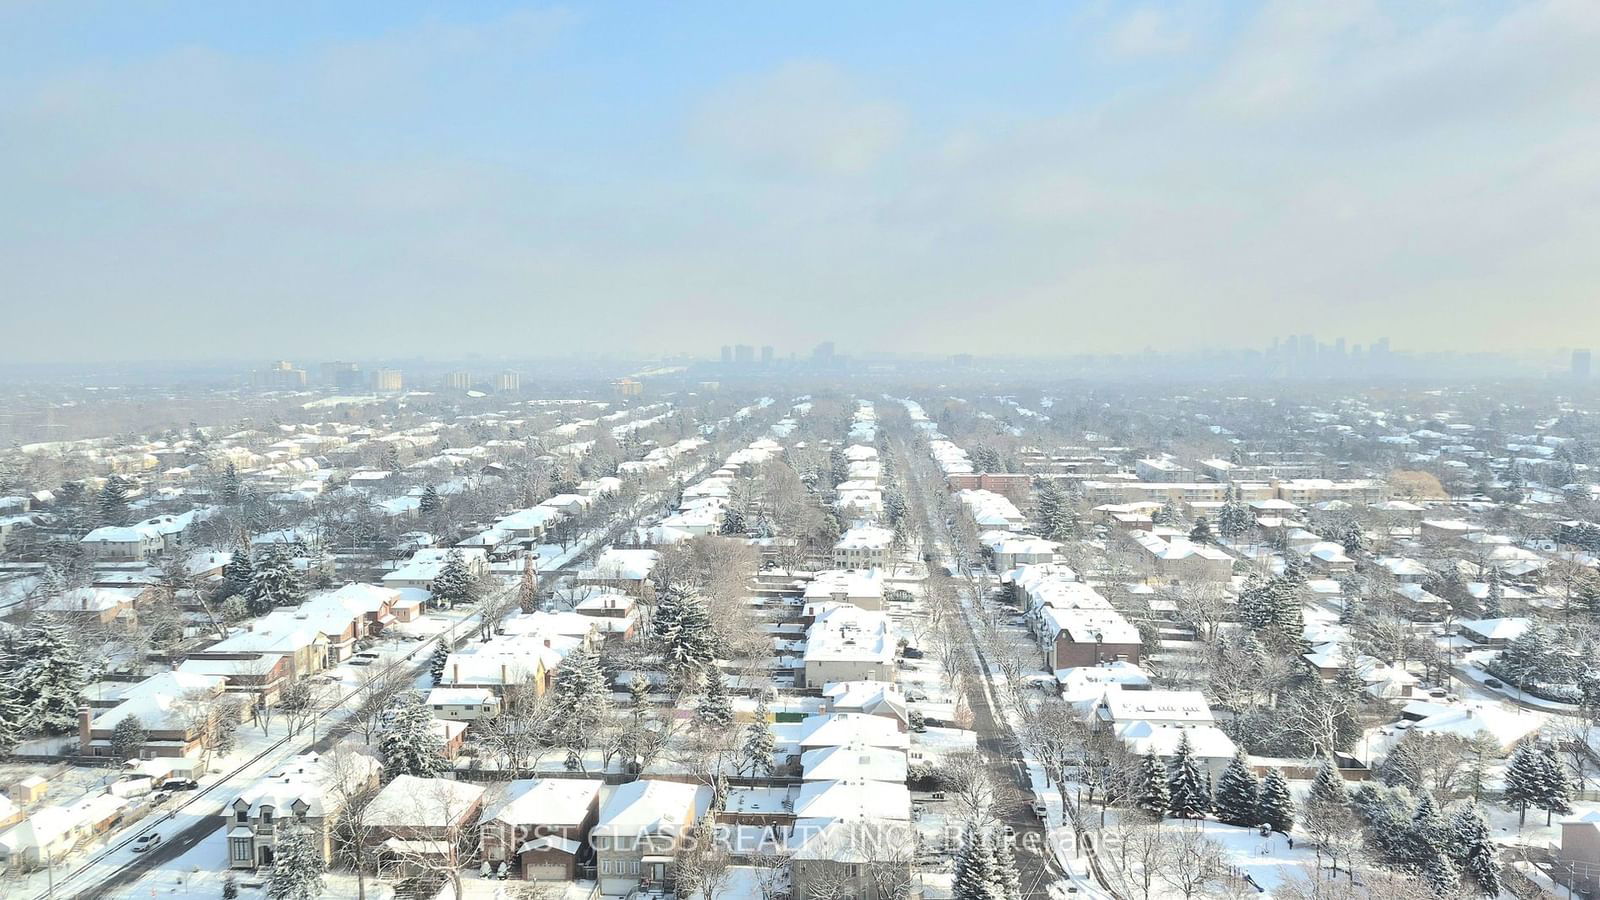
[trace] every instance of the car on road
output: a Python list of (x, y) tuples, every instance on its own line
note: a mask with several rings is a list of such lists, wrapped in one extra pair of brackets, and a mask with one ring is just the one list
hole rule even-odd
[(1047, 821), (1048, 811), (1044, 802), (1036, 800), (1031, 805), (1033, 813), (1042, 821)]
[(193, 779), (179, 779), (169, 779), (163, 782), (162, 789), (175, 791), (186, 790), (196, 790), (199, 786), (197, 781)]
[(1499, 689), (1503, 687), (1503, 683), (1494, 678), (1489, 678), (1484, 680), (1484, 685), (1493, 689)]
[(132, 851), (135, 853), (143, 853), (159, 845), (162, 839), (160, 833), (151, 832), (141, 835), (133, 841)]

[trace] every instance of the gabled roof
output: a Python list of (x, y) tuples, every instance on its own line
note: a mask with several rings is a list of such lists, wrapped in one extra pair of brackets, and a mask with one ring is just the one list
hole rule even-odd
[(675, 834), (682, 828), (691, 827), (709, 805), (712, 796), (708, 787), (685, 783), (644, 779), (617, 786), (604, 801), (594, 830), (596, 834), (634, 837), (651, 834)]
[(555, 778), (540, 779), (521, 779), (510, 782), (504, 795), (496, 803), (486, 806), (479, 820), (480, 824), (496, 821), (512, 825), (576, 826), (582, 823), (596, 804), (602, 784), (599, 780)]

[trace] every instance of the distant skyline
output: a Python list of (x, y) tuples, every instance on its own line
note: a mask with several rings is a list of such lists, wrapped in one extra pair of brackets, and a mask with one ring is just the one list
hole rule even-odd
[(1363, 343), (1388, 335), (1396, 349), (1517, 352), (1600, 345), (1600, 53), (1600, 3), (1579, 0), (1295, 3), (865, 4), (659, 4), (100, 2), (0, 0), (0, 303), (9, 363), (133, 360), (546, 357), (585, 353), (639, 357), (688, 352), (711, 359), (722, 344), (770, 345), (803, 356), (818, 342), (937, 354), (1042, 356), (1268, 346), (1274, 337), (1305, 333)]

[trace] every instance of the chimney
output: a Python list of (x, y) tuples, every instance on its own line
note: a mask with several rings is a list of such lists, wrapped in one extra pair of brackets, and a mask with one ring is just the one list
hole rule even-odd
[(458, 684), (460, 683), (459, 670), (459, 662), (452, 664), (452, 682)]
[(78, 725), (80, 746), (79, 751), (80, 755), (88, 755), (90, 751), (90, 746), (92, 739), (92, 710), (86, 706), (78, 708)]
[(547, 648), (551, 648), (551, 639), (545, 638), (543, 641), (543, 646)]

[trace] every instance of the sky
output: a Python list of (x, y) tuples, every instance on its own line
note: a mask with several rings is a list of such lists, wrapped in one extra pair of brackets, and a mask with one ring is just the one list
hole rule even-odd
[(1328, 2), (705, 3), (309, 2), (0, 0), (0, 325), (9, 362), (121, 360), (706, 354), (727, 343), (774, 344), (781, 356), (832, 339), (844, 350), (1040, 355), (1265, 345), (1274, 334), (1307, 333), (1421, 349), (1520, 349), (1600, 343), (1600, 9), (1596, 0)]

